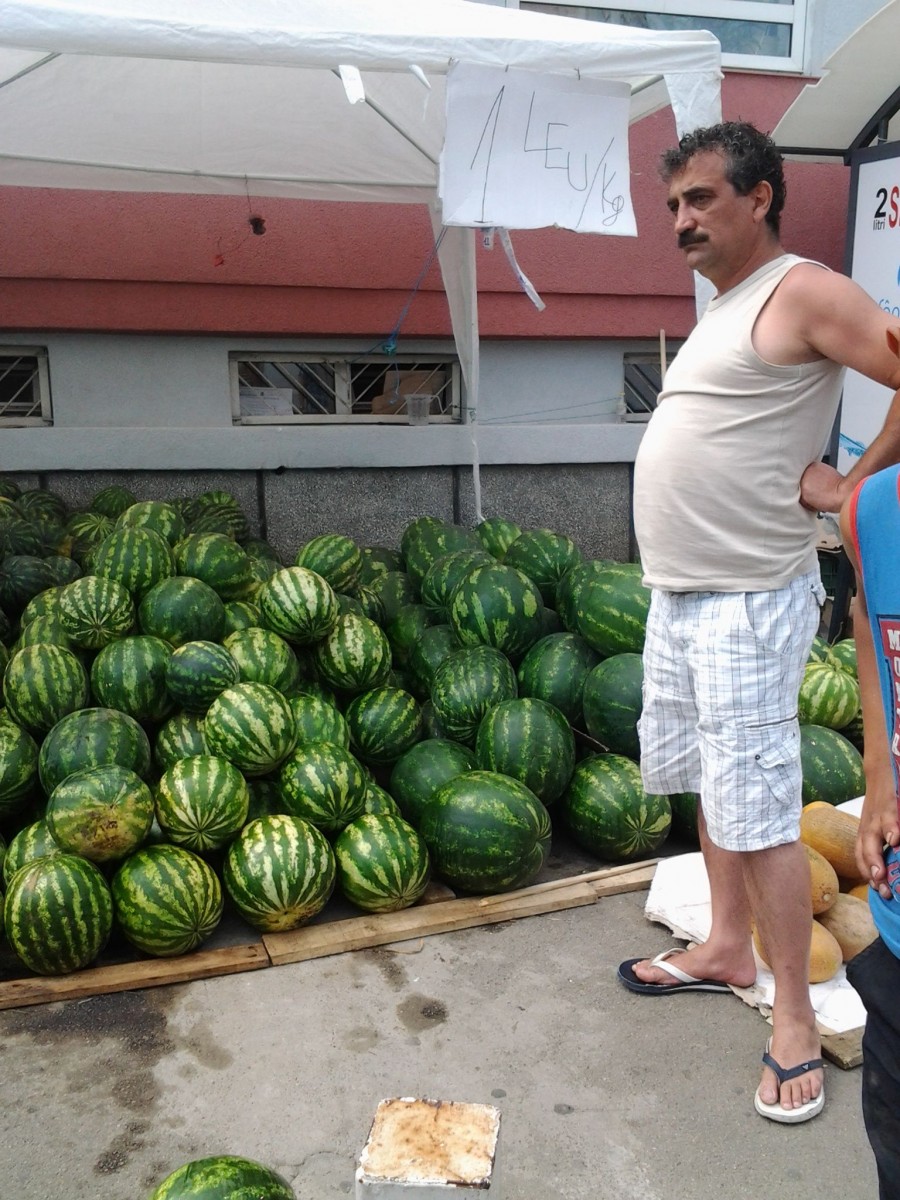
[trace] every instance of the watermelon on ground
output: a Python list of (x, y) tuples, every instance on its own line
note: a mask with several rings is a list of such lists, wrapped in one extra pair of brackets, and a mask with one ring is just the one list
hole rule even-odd
[(248, 553), (234, 539), (223, 533), (211, 532), (187, 534), (175, 544), (173, 553), (176, 569), (180, 575), (200, 579), (214, 590), (224, 602), (242, 600), (254, 594), (256, 589)]
[(227, 688), (238, 682), (239, 676), (238, 665), (226, 646), (206, 640), (192, 640), (183, 643), (172, 650), (165, 669), (165, 685), (171, 699), (186, 712), (204, 713), (216, 698)]
[(642, 709), (643, 667), (641, 655), (629, 651), (611, 656), (597, 664), (586, 677), (582, 697), (585, 727), (588, 734), (612, 753), (624, 755), (637, 761), (641, 755), (637, 727)]
[(54, 840), (45, 819), (41, 818), (18, 831), (11, 839), (7, 847), (3, 862), (3, 881), (7, 888), (14, 874), (28, 863), (40, 858), (63, 854), (62, 849)]
[(37, 782), (38, 756), (39, 749), (36, 741), (25, 729), (10, 720), (0, 720), (0, 821), (18, 810)]
[(413, 746), (402, 755), (393, 766), (389, 784), (390, 793), (397, 803), (403, 816), (416, 828), (420, 828), (422, 814), (431, 797), (438, 788), (458, 775), (476, 768), (477, 762), (474, 751), (459, 743), (445, 738), (429, 737)]
[(639, 653), (643, 650), (650, 599), (650, 590), (641, 583), (642, 569), (640, 564), (619, 563), (610, 565), (585, 579), (578, 592), (575, 615), (576, 630), (593, 649), (605, 657), (627, 652)]
[(148, 786), (134, 771), (116, 764), (111, 764), (75, 772), (65, 778), (53, 791), (48, 801), (45, 818), (54, 841), (66, 852), (76, 854), (98, 864), (122, 859), (140, 846), (148, 834), (154, 815), (153, 797)]
[(199, 854), (225, 846), (240, 830), (246, 821), (249, 804), (249, 788), (241, 772), (230, 761), (211, 755), (198, 755), (177, 761), (162, 774), (156, 785), (154, 793), (157, 821), (170, 841)]
[(558, 585), (569, 570), (580, 562), (582, 557), (575, 543), (571, 538), (548, 529), (536, 529), (524, 532), (509, 545), (503, 558), (504, 564), (519, 569), (538, 587), (545, 605), (555, 607)]
[(295, 1192), (281, 1175), (253, 1160), (231, 1155), (222, 1155), (194, 1160), (177, 1168), (155, 1188), (148, 1200), (296, 1200)]
[(422, 737), (422, 721), (420, 705), (411, 693), (400, 687), (383, 686), (371, 689), (354, 698), (347, 707), (345, 715), (349, 731), (351, 748), (361, 761), (369, 765), (390, 765)]
[(186, 576), (174, 575), (157, 583), (143, 596), (138, 608), (138, 620), (143, 633), (161, 638), (175, 647), (194, 640), (219, 641), (224, 630), (225, 614), (223, 601), (214, 590), (201, 580)]
[(204, 733), (203, 715), (180, 712), (172, 715), (157, 730), (153, 750), (153, 757), (156, 766), (161, 773), (180, 759), (209, 753)]
[(484, 519), (475, 528), (475, 533), (481, 545), (494, 558), (502, 560), (508, 548), (522, 533), (520, 526), (509, 520), (497, 517)]
[(453, 592), (450, 602), (450, 623), (464, 646), (484, 645), (493, 647), (512, 657), (523, 655), (542, 635), (542, 599), (539, 590), (527, 576), (513, 567), (498, 563), (477, 565), (462, 577)]
[(296, 725), (289, 700), (274, 688), (265, 684), (245, 682), (226, 689), (214, 700), (207, 711), (204, 723), (204, 735), (211, 754), (229, 759), (244, 775), (252, 776), (265, 774), (276, 769), (290, 753), (296, 743)]
[(314, 648), (313, 657), (318, 676), (329, 686), (346, 693), (359, 693), (383, 683), (391, 668), (391, 646), (383, 630), (373, 621), (362, 615), (348, 613), (341, 616), (331, 631)]
[(223, 644), (236, 664), (240, 681), (264, 683), (287, 695), (293, 694), (299, 683), (302, 671), (295, 651), (285, 638), (270, 629), (262, 628), (257, 625), (236, 631), (224, 638)]
[(156, 722), (164, 720), (173, 710), (174, 702), (167, 688), (167, 669), (172, 653), (172, 645), (162, 639), (145, 635), (136, 635), (117, 639), (99, 651), (91, 666), (91, 687), (98, 703), (106, 707), (118, 709), (141, 722)]
[(116, 764), (131, 769), (143, 779), (147, 778), (151, 763), (151, 748), (147, 734), (138, 722), (128, 715), (111, 708), (97, 707), (77, 710), (64, 716), (47, 734), (40, 747), (38, 765), (41, 785), (47, 797), (69, 775), (76, 771), (93, 767)]
[(139, 601), (158, 582), (175, 574), (175, 562), (171, 547), (165, 537), (150, 528), (116, 528), (96, 546), (91, 563), (93, 574), (116, 581), (128, 590), (135, 601)]
[(100, 649), (108, 643), (131, 632), (135, 623), (135, 607), (130, 593), (120, 582), (95, 575), (86, 575), (62, 587), (58, 596), (59, 611), (64, 630), (75, 645), (87, 649)]
[(402, 818), (384, 814), (380, 815), (364, 814), (346, 826), (336, 839), (334, 845), (338, 884), (345, 897), (358, 907), (368, 912), (391, 912), (406, 908), (416, 903), (424, 893), (430, 877), (430, 861), (425, 843), (418, 833)]
[(532, 698), (517, 698), (501, 702), (488, 711), (478, 727), (475, 746), (478, 768), (502, 774), (518, 780), (531, 790), (546, 806), (553, 805), (565, 789), (574, 770), (576, 753), (574, 736), (570, 725), (560, 711), (544, 701)]
[(18, 650), (9, 660), (3, 678), (3, 697), (8, 711), (13, 720), (35, 736), (46, 734), (62, 717), (87, 705), (90, 699), (90, 687), (87, 672), (78, 657), (65, 647), (47, 643), (37, 643)]
[(591, 853), (609, 862), (626, 862), (654, 853), (664, 842), (670, 831), (672, 817), (669, 797), (649, 795), (644, 791), (639, 766), (629, 758), (614, 754), (591, 755), (578, 763), (560, 803), (561, 815), (576, 842)]
[(290, 704), (295, 718), (298, 746), (308, 742), (324, 741), (333, 743), (349, 750), (350, 744), (350, 731), (344, 716), (337, 707), (319, 696), (307, 694), (300, 694), (290, 697)]
[(311, 645), (327, 636), (338, 620), (340, 613), (338, 601), (334, 590), (325, 578), (305, 567), (296, 566), (279, 569), (259, 588), (256, 598), (265, 626), (279, 634), (292, 644)]
[(315, 826), (329, 836), (334, 836), (350, 822), (364, 813), (366, 778), (361, 766), (348, 750), (329, 742), (309, 742), (297, 746), (280, 767), (277, 777), (277, 786), (284, 811)]
[(473, 746), (479, 724), (487, 711), (494, 705), (517, 696), (517, 683), (515, 673), (508, 659), (498, 650), (489, 646), (466, 647), (448, 656), (435, 671), (432, 684), (431, 701), (438, 726), (445, 731), (444, 736)]
[(830, 646), (832, 660), (840, 667), (856, 678), (858, 674), (857, 661), (857, 651), (855, 639), (851, 637), (842, 639)]
[(326, 579), (336, 593), (352, 593), (358, 583), (362, 562), (361, 550), (354, 540), (342, 534), (330, 533), (313, 538), (302, 546), (296, 556), (295, 565), (311, 570)]
[(195, 949), (212, 934), (220, 922), (224, 907), (222, 890), (216, 873), (203, 859), (183, 847), (157, 843), (138, 850), (121, 864), (113, 878), (111, 888), (117, 923), (127, 939), (140, 950), (156, 957), (172, 957)]

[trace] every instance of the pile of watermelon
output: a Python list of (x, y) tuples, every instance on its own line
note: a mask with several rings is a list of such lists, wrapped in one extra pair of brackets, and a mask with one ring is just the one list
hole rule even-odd
[[(432, 874), (459, 891), (485, 895), (531, 884), (546, 862), (554, 825), (604, 862), (630, 861), (658, 850), (679, 811), (690, 821), (690, 797), (648, 796), (641, 786), (635, 725), (641, 709), (641, 648), (649, 601), (637, 564), (584, 559), (569, 537), (493, 518), (470, 530), (426, 515), (409, 522), (397, 548), (362, 546), (343, 533), (314, 537), (285, 562), (268, 542), (251, 537), (246, 516), (230, 493), (215, 490), (187, 500), (141, 500), (122, 487), (104, 488), (83, 510), (71, 511), (57, 494), (0, 480), (0, 655), (4, 706), (0, 715), (0, 852), (6, 937), (24, 966), (43, 975), (74, 971), (94, 961), (113, 936), (151, 956), (179, 955), (203, 944), (229, 907), (260, 932), (290, 930), (319, 914), (336, 890), (366, 913), (396, 910), (420, 901)], [(859, 752), (821, 718), (809, 760), (818, 799), (841, 765), (830, 739)], [(821, 677), (809, 703), (822, 701)]]

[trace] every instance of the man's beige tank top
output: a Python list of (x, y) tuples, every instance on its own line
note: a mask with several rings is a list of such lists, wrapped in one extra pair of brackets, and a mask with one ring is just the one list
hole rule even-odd
[(799, 504), (799, 483), (804, 468), (822, 456), (835, 418), (844, 369), (828, 359), (789, 367), (764, 362), (750, 341), (756, 318), (786, 273), (805, 259), (786, 254), (768, 263), (736, 287), (713, 300), (667, 371), (659, 401), (639, 447), (634, 474), (634, 521), (646, 585), (673, 591), (756, 591), (776, 589), (817, 566), (814, 514)]

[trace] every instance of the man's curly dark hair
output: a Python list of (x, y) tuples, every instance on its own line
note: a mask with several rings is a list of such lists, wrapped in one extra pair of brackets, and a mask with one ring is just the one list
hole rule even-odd
[(725, 175), (739, 195), (747, 195), (760, 181), (767, 181), (772, 188), (772, 201), (765, 220), (777, 237), (779, 233), (781, 217), (786, 195), (786, 187), (783, 169), (783, 159), (772, 139), (749, 123), (730, 121), (695, 130), (683, 136), (676, 147), (663, 153), (660, 163), (660, 172), (664, 181), (668, 182), (685, 168), (692, 157), (701, 152), (710, 151), (721, 153), (725, 161)]

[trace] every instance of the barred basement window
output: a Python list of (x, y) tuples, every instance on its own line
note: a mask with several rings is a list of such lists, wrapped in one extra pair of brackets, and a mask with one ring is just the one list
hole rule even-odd
[(52, 419), (47, 352), (41, 348), (30, 348), (4, 347), (0, 344), (0, 426), (31, 426), (52, 425)]
[[(662, 378), (660, 354), (642, 353), (626, 353), (623, 358), (624, 376), (624, 393), (626, 420), (636, 421), (647, 420), (656, 408), (659, 393), (662, 387)], [(667, 365), (671, 363), (678, 348), (673, 346), (666, 354)]]
[(416, 402), (421, 412), (427, 411), (429, 422), (450, 423), (461, 420), (460, 371), (457, 361), (436, 355), (391, 355), (367, 354), (342, 356), (301, 353), (237, 353), (229, 355), (233, 417), (236, 424), (383, 423), (407, 424), (410, 419), (410, 396), (426, 397)]

